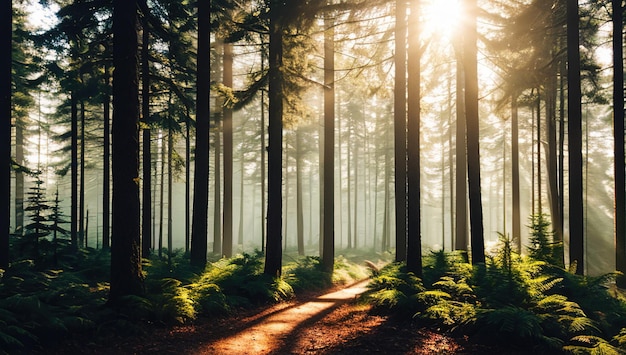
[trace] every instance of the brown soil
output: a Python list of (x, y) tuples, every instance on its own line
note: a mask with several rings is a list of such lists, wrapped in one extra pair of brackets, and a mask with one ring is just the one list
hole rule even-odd
[(242, 311), (225, 318), (213, 319), (200, 319), (192, 324), (170, 327), (153, 327), (143, 336), (118, 338), (105, 344), (87, 344), (83, 341), (72, 341), (55, 350), (47, 349), (46, 353), (68, 354), (72, 353), (91, 354), (184, 354), (249, 355), (266, 354), (272, 355), (293, 354), (353, 354), (370, 353), (395, 354), (502, 354), (502, 352), (468, 343), (464, 337), (455, 338), (433, 329), (424, 328), (413, 322), (372, 312), (370, 306), (358, 304), (354, 301), (359, 293), (363, 292), (365, 283), (359, 283), (350, 287), (319, 296), (302, 296), (295, 300), (253, 310)]

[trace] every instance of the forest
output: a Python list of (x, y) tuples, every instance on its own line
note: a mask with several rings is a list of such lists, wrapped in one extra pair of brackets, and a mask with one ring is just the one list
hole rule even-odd
[[(625, 354), (626, 348), (626, 171), (624, 112), (624, 2), (613, 0), (11, 0), (0, 11), (0, 105), (3, 115), (0, 140), (4, 170), (0, 183), (0, 353), (129, 353), (328, 354), (384, 351), (397, 354), (484, 353), (515, 354)], [(296, 306), (312, 309), (332, 298), (330, 310), (290, 316), (295, 325), (254, 335), (251, 329)], [(338, 335), (322, 345), (314, 332)]]

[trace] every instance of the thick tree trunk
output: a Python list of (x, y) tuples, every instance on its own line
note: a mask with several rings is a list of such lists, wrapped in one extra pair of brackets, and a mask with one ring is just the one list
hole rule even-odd
[(138, 95), (138, 45), (137, 41), (138, 21), (136, 0), (114, 0), (113, 21), (114, 45), (113, 102), (113, 132), (114, 136), (112, 153), (113, 161), (113, 206), (111, 258), (111, 276), (109, 301), (115, 303), (126, 295), (138, 295), (143, 293), (143, 278), (141, 266), (140, 233), (140, 207), (138, 177), (139, 176), (138, 141), (139, 108)]
[(407, 29), (406, 8), (406, 4), (405, 0), (396, 0), (396, 7), (395, 53), (394, 61), (395, 65), (394, 94), (394, 138), (395, 180), (396, 244), (396, 261), (405, 261), (407, 250), (407, 201), (406, 197), (407, 191), (407, 132), (406, 93), (406, 33)]
[(567, 0), (567, 44), (568, 66), (568, 105), (569, 179), (569, 205), (570, 241), (569, 246), (570, 264), (576, 263), (576, 274), (584, 275), (584, 224), (583, 201), (583, 179), (582, 156), (582, 123), (580, 61), (578, 0)]
[[(20, 236), (23, 235), (24, 229), (24, 173), (21, 169), (15, 170), (15, 220), (14, 233)], [(15, 162), (20, 165), (24, 165), (24, 122), (16, 117), (15, 130)]]
[(2, 178), (0, 178), (0, 186), (1, 186), (0, 199), (0, 267), (5, 268), (9, 266), (9, 239), (10, 217), (10, 198), (11, 132), (11, 113), (11, 98), (12, 40), (12, 1), (6, 1), (2, 11), (0, 11), (0, 33), (2, 54), (0, 81), (1, 85), (0, 94), (0, 110), (5, 118), (0, 129), (0, 140), (2, 143), (0, 165), (5, 167), (2, 171)]
[(283, 58), (283, 30), (279, 20), (281, 12), (286, 10), (277, 6), (273, 6), (270, 11), (269, 40), (269, 69), (268, 74), (269, 124), (268, 135), (269, 139), (268, 154), (268, 206), (266, 259), (264, 273), (276, 277), (281, 276), (282, 266), (282, 231), (282, 215), (283, 211), (282, 200), (282, 160), (283, 154), (282, 150), (283, 138), (283, 80), (281, 70)]
[(149, 40), (150, 40), (147, 14), (144, 14), (143, 20), (142, 47), (142, 52), (141, 56), (142, 62), (142, 116), (144, 125), (142, 132), (143, 139), (142, 150), (142, 178), (143, 176), (142, 195), (142, 256), (147, 257), (150, 255), (152, 235), (151, 221), (152, 219), (152, 204), (151, 193), (152, 189), (151, 168), (152, 164), (151, 143), (150, 114), (149, 110), (150, 106), (150, 81), (149, 58)]
[(408, 132), (408, 195), (407, 256), (406, 261), (408, 270), (421, 278), (422, 274), (421, 224), (420, 167), (420, 80), (420, 70), (421, 44), (419, 39), (420, 35), (419, 0), (411, 0), (410, 5), (410, 11), (408, 31), (408, 64), (407, 68), (408, 76), (408, 122), (407, 126)]
[(466, 0), (466, 7), (468, 16), (464, 39), (464, 62), (465, 84), (465, 107), (467, 123), (467, 142), (468, 176), (471, 234), (471, 246), (472, 264), (485, 263), (483, 216), (481, 190), (480, 159), (479, 137), (480, 133), (479, 126), (478, 95), (477, 56), (477, 34), (476, 27), (477, 5), (476, 0)]
[(194, 170), (194, 194), (190, 261), (194, 265), (202, 267), (206, 265), (207, 258), (208, 220), (208, 210), (209, 158), (209, 112), (210, 58), (209, 38), (210, 30), (208, 21), (209, 17), (209, 4), (205, 1), (198, 1), (198, 49), (197, 68), (196, 129), (195, 165)]

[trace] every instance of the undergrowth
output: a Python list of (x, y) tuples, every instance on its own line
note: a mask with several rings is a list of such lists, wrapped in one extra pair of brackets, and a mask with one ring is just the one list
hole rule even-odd
[(334, 274), (324, 273), (318, 257), (295, 257), (284, 265), (282, 278), (273, 278), (263, 274), (264, 254), (259, 251), (209, 263), (203, 270), (191, 267), (188, 258), (182, 251), (176, 251), (169, 260), (152, 257), (143, 261), (145, 292), (144, 296), (127, 296), (114, 305), (107, 304), (109, 288), (110, 254), (106, 251), (82, 249), (77, 252), (64, 251), (54, 263), (43, 264), (39, 261), (23, 260), (13, 262), (7, 270), (0, 270), (0, 353), (21, 353), (31, 351), (42, 351), (45, 347), (70, 338), (92, 337), (96, 340), (105, 342), (118, 336), (144, 334), (149, 324), (163, 324), (184, 323), (200, 317), (224, 315), (237, 309), (278, 302), (292, 298), (298, 292), (322, 290), (337, 284), (343, 284), (367, 277), (365, 267), (354, 264), (343, 257), (337, 257)]
[(511, 250), (510, 241), (502, 235), (498, 253), (487, 258), (486, 263), (473, 266), (459, 261), (459, 255), (434, 252), (424, 258), (424, 273), (421, 279), (407, 272), (404, 264), (396, 263), (386, 266), (370, 282), (368, 291), (363, 296), (363, 300), (373, 304), (377, 309), (389, 311), (399, 315), (409, 315), (423, 323), (453, 333), (462, 334), (471, 338), (474, 342), (548, 354), (568, 353), (575, 354), (626, 354), (626, 301), (609, 290), (617, 274), (609, 274), (598, 277), (580, 276), (544, 261), (518, 255)]

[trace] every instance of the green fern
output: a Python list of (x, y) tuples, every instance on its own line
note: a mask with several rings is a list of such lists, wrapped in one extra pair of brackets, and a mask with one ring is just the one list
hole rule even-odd
[(598, 336), (582, 335), (581, 336), (577, 336), (571, 339), (571, 344), (563, 347), (563, 350), (576, 355), (622, 355), (626, 354), (626, 351), (612, 345), (604, 339)]

